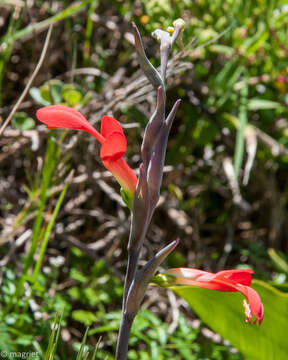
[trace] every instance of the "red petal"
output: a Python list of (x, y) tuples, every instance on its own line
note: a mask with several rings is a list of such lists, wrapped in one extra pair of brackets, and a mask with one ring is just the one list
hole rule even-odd
[(76, 110), (72, 108), (66, 106), (58, 105), (52, 105), (39, 109), (36, 113), (37, 118), (42, 122), (47, 125), (48, 128), (54, 128), (73, 129), (86, 131), (96, 137), (99, 142), (103, 143), (104, 140), (100, 133), (98, 133), (90, 123), (86, 119), (83, 115)]
[(250, 269), (241, 269), (237, 270), (227, 270), (221, 271), (217, 273), (215, 279), (222, 279), (226, 281), (230, 281), (234, 283), (242, 284), (243, 285), (250, 286), (252, 281), (252, 277), (253, 271)]
[(225, 292), (233, 292), (237, 291), (235, 288), (228, 283), (227, 284), (223, 282), (215, 282), (211, 281), (211, 282), (198, 281), (182, 278), (183, 279), (176, 278), (175, 284), (188, 285), (195, 286), (212, 290), (215, 290)]
[(103, 161), (104, 166), (110, 171), (119, 183), (124, 190), (132, 193), (133, 194), (135, 192), (137, 184), (137, 178), (134, 172), (124, 160), (125, 159), (121, 158), (120, 159), (112, 161), (106, 160), (108, 161)]
[(114, 161), (118, 159), (119, 159), (125, 154), (127, 145), (125, 136), (121, 133), (117, 132), (113, 132), (110, 136), (106, 138), (101, 148), (100, 156), (101, 156), (102, 161), (107, 161), (105, 160)]
[(246, 318), (249, 323), (254, 315), (256, 319), (254, 325), (258, 321), (260, 326), (264, 315), (264, 308), (258, 293), (250, 287), (251, 281), (251, 274), (254, 272), (250, 269), (230, 270), (221, 271), (215, 274), (208, 272), (190, 268), (177, 268), (173, 269), (169, 269), (165, 274), (175, 276), (174, 284), (195, 286), (208, 289), (226, 292), (231, 292), (240, 291), (248, 300), (248, 304), (244, 303)]
[[(250, 286), (252, 279), (251, 274), (254, 272), (250, 269), (232, 270), (226, 270), (215, 273), (216, 274), (209, 272), (191, 268), (176, 268), (174, 269), (168, 269), (167, 273), (179, 278), (184, 279), (183, 278), (199, 282), (215, 282), (218, 284), (212, 284), (209, 288), (229, 287), (229, 289), (234, 287), (236, 284), (240, 284)], [(225, 291), (233, 291), (232, 289)]]
[(238, 291), (242, 293), (248, 300), (249, 305), (249, 309), (246, 308), (245, 314), (246, 313), (247, 320), (249, 323), (251, 319), (251, 315), (249, 317), (249, 311), (246, 311), (250, 309), (251, 314), (254, 315), (256, 319), (252, 324), (256, 324), (258, 320), (260, 326), (264, 316), (264, 308), (259, 295), (258, 294), (253, 288), (246, 286), (240, 285), (240, 283), (237, 287)]
[(200, 276), (205, 276), (207, 275), (214, 276), (214, 274), (201, 270), (190, 268), (180, 267), (182, 268), (174, 268), (170, 269), (165, 273), (171, 275), (172, 275), (176, 277), (188, 279), (193, 280), (198, 280)]
[(101, 135), (105, 138), (107, 138), (114, 132), (120, 133), (124, 135), (123, 129), (118, 121), (112, 117), (106, 116), (106, 115), (102, 117), (101, 124)]

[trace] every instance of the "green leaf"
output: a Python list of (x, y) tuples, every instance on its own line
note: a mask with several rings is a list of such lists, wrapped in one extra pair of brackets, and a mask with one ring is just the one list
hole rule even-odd
[(226, 45), (221, 45), (217, 44), (215, 45), (211, 45), (209, 48), (210, 51), (216, 53), (230, 55), (234, 54), (234, 50), (233, 48)]
[(70, 84), (65, 84), (62, 90), (62, 94), (63, 98), (68, 105), (73, 107), (81, 102), (83, 96), (81, 92), (77, 89), (76, 89), (74, 85)]
[(218, 333), (227, 340), (244, 355), (247, 360), (269, 360), (274, 359), (277, 353), (277, 360), (287, 360), (288, 344), (286, 335), (287, 327), (288, 299), (288, 295), (281, 292), (261, 281), (255, 281), (252, 286), (259, 294), (264, 305), (265, 313), (263, 321), (260, 327), (245, 322), (245, 317), (242, 304), (243, 296), (238, 293), (226, 293), (188, 286), (171, 287), (169, 288), (186, 300), (199, 317), (214, 331)]
[(29, 92), (34, 101), (40, 105), (47, 106), (53, 104), (58, 104), (62, 102), (62, 90), (64, 85), (62, 81), (58, 80), (50, 80), (40, 87), (41, 88), (32, 87)]
[(279, 271), (283, 272), (288, 275), (288, 262), (286, 258), (285, 259), (285, 255), (278, 251), (278, 252), (274, 249), (270, 248), (269, 250), (268, 248), (268, 254), (273, 262), (275, 266)]
[(15, 351), (15, 345), (12, 340), (12, 337), (9, 331), (9, 327), (5, 325), (7, 324), (2, 323), (1, 325), (0, 323), (0, 350), (7, 351)]
[(51, 99), (52, 97), (52, 102), (53, 104), (57, 104), (61, 103), (62, 99), (62, 90), (64, 83), (58, 80), (52, 80), (48, 82), (49, 86), (50, 94)]
[(91, 311), (80, 310), (76, 310), (72, 312), (72, 318), (77, 321), (82, 323), (88, 326), (94, 323), (97, 319), (97, 318), (94, 313), (90, 312)]
[(63, 82), (59, 80), (50, 80), (40, 87), (40, 97), (45, 100), (43, 101), (49, 104), (57, 104), (61, 103), (63, 97), (62, 94), (62, 90), (64, 86)]
[(78, 281), (82, 283), (84, 283), (88, 281), (88, 277), (84, 275), (81, 271), (75, 268), (72, 268), (70, 273), (70, 277), (74, 280)]
[(277, 102), (263, 99), (259, 99), (255, 98), (254, 99), (250, 99), (248, 102), (248, 110), (256, 111), (259, 110), (264, 110), (273, 109), (282, 108), (281, 104)]
[(28, 335), (24, 334), (20, 336), (19, 336), (17, 340), (16, 339), (17, 344), (24, 346), (29, 346), (33, 344), (33, 339), (34, 339), (32, 335)]
[(6, 324), (11, 326), (12, 325), (16, 323), (18, 319), (18, 315), (13, 313), (12, 314), (8, 314), (5, 318), (5, 322)]
[(32, 87), (29, 92), (30, 95), (37, 104), (41, 105), (46, 106), (50, 105), (50, 102), (44, 99), (39, 88), (33, 87)]
[(13, 127), (18, 130), (22, 131), (29, 130), (33, 129), (35, 126), (35, 121), (24, 112), (17, 112), (14, 116), (11, 122)]

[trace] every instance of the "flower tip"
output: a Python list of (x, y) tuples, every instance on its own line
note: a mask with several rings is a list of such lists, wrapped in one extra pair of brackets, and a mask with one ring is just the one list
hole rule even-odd
[(181, 239), (177, 238), (170, 244), (174, 244), (173, 245), (175, 249), (179, 244), (180, 240)]
[(185, 21), (181, 18), (177, 19), (173, 22), (174, 29), (175, 28), (177, 27), (181, 30), (183, 30), (185, 25)]
[(258, 315), (257, 315), (255, 320), (254, 323), (255, 325), (257, 322), (258, 319), (259, 326), (260, 326), (263, 320), (264, 314), (264, 307), (262, 303), (261, 304), (261, 305), (259, 309)]
[(254, 315), (255, 319), (252, 323), (254, 325), (256, 325), (258, 321), (259, 326), (260, 326), (263, 320), (264, 314), (264, 308), (262, 303), (260, 303), (258, 308), (256, 312), (254, 309), (253, 313), (250, 306), (247, 302), (245, 298), (243, 301), (243, 304), (246, 317), (246, 322), (250, 324), (253, 317)]
[(36, 111), (36, 115), (37, 119), (47, 125), (45, 121), (44, 123), (44, 119), (46, 108), (47, 107), (42, 107), (44, 108), (41, 108)]
[(157, 90), (157, 93), (158, 97), (162, 96), (163, 88), (162, 86), (159, 86)]

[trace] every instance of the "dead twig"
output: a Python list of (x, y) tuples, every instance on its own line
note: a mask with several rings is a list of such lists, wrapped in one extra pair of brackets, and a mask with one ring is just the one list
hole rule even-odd
[(42, 51), (38, 62), (24, 90), (13, 108), (9, 115), (0, 129), (0, 136), (2, 135), (5, 129), (8, 125), (24, 99), (28, 92), (31, 86), (41, 67), (44, 61), (46, 55), (50, 40), (53, 27), (53, 25), (50, 25), (48, 31)]

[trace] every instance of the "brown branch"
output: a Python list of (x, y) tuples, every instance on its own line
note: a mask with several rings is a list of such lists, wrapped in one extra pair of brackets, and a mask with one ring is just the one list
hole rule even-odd
[(38, 62), (24, 90), (13, 108), (9, 115), (0, 129), (0, 136), (2, 135), (8, 125), (26, 96), (31, 86), (41, 67), (44, 61), (46, 55), (50, 40), (52, 31), (53, 25), (50, 25), (48, 31), (42, 51)]

